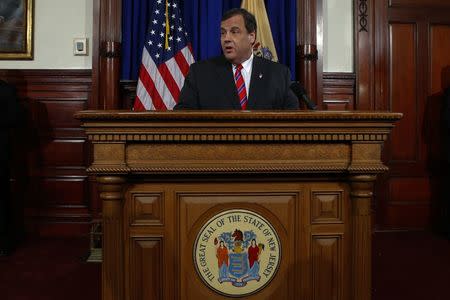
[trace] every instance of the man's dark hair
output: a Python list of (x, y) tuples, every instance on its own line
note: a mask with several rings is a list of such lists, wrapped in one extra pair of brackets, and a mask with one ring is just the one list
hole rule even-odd
[(225, 12), (222, 17), (221, 22), (222, 22), (228, 19), (237, 15), (241, 15), (243, 17), (246, 29), (249, 33), (255, 32), (255, 35), (257, 30), (257, 25), (256, 20), (253, 14), (252, 14), (245, 9), (241, 8), (234, 8)]

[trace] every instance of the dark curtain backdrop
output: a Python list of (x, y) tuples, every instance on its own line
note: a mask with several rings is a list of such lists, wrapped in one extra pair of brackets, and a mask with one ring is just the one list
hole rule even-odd
[[(221, 54), (220, 39), (220, 20), (223, 12), (231, 8), (240, 7), (241, 0), (180, 0), (178, 4), (182, 6), (184, 22), (192, 44), (196, 61), (216, 56)], [(128, 80), (137, 80), (142, 50), (146, 35), (146, 31), (153, 6), (156, 0), (123, 0), (122, 41), (122, 56), (121, 79)], [(292, 78), (296, 79), (295, 72), (296, 20), (296, 0), (265, 0), (266, 7), (271, 27), (275, 45), (280, 62), (290, 67)]]

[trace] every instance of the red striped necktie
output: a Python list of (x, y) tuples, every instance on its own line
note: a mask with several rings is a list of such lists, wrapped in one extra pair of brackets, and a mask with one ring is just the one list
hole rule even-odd
[(247, 95), (244, 78), (243, 77), (241, 73), (242, 68), (243, 68), (241, 64), (240, 64), (236, 66), (236, 68), (234, 76), (236, 86), (241, 106), (242, 109), (245, 110), (247, 106)]

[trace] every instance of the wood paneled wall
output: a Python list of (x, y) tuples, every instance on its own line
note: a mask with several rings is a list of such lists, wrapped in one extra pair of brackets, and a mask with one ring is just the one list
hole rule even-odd
[[(317, 98), (321, 108), (327, 110), (377, 109), (404, 112), (404, 117), (395, 130), (385, 152), (385, 159), (391, 170), (380, 182), (376, 197), (377, 223), (386, 228), (428, 227), (435, 203), (442, 195), (443, 183), (439, 180), (443, 172), (441, 138), (442, 132), (438, 130), (443, 86), (449, 85), (450, 54), (450, 4), (445, 0), (355, 0), (355, 73), (323, 73), (310, 65), (320, 64), (320, 54), (315, 51), (322, 37), (316, 33), (322, 19), (321, 0), (300, 0), (299, 24), (305, 23), (299, 34), (299, 55), (304, 77), (311, 77), (307, 84), (312, 99)], [(96, 0), (94, 4), (94, 13), (102, 17), (102, 23), (95, 17), (93, 70), (0, 70), (0, 77), (17, 86), (24, 114), (20, 128), (16, 131), (13, 170), (14, 203), (18, 208), (17, 215), (24, 215), (28, 230), (42, 234), (79, 234), (87, 232), (92, 218), (98, 217), (100, 208), (95, 191), (96, 185), (84, 170), (90, 155), (83, 132), (71, 115), (76, 111), (89, 108), (101, 108), (114, 106), (105, 97), (106, 83), (102, 81), (105, 76), (100, 70), (100, 57), (104, 57), (104, 65), (115, 66), (115, 62), (108, 65), (108, 60), (117, 60), (120, 56), (99, 42), (115, 41), (118, 29), (110, 30), (104, 26), (106, 19), (120, 19), (117, 13), (110, 14), (102, 6), (107, 0)], [(131, 107), (135, 91), (135, 82), (121, 82), (119, 107), (127, 109)], [(115, 13), (120, 1), (114, 1)]]
[(72, 235), (87, 234), (93, 214), (98, 211), (93, 180), (86, 173), (85, 169), (89, 159), (89, 149), (84, 132), (80, 126), (80, 122), (72, 117), (74, 113), (89, 107), (91, 88), (91, 70), (1, 70), (0, 78), (14, 85), (18, 93), (20, 112), (20, 118), (18, 126), (14, 131), (12, 171), (12, 202), (17, 220), (25, 223), (16, 225), (19, 229), (24, 226), (28, 232), (41, 235)]
[(355, 80), (356, 78), (354, 73), (324, 73), (323, 80), (323, 110), (352, 110), (356, 109), (355, 96)]
[(436, 219), (435, 212), (439, 210), (439, 203), (443, 201), (445, 186), (443, 179), (448, 170), (448, 166), (443, 159), (441, 116), (444, 88), (449, 85), (450, 75), (450, 3), (445, 0), (384, 0), (375, 2), (377, 15), (375, 49), (376, 62), (375, 70), (378, 75), (375, 84), (377, 88), (376, 106), (404, 114), (403, 118), (394, 129), (385, 153), (385, 160), (391, 168), (378, 192), (377, 223), (386, 228), (422, 228), (430, 226)]

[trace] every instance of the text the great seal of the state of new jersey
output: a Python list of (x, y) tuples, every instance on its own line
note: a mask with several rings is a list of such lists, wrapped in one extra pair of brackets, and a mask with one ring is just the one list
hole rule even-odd
[(206, 285), (215, 291), (225, 296), (238, 297), (253, 294), (261, 290), (270, 283), (276, 274), (281, 262), (281, 245), (279, 237), (271, 223), (261, 215), (252, 211), (243, 209), (230, 209), (222, 212), (210, 218), (202, 227), (198, 233), (194, 245), (193, 254), (194, 264), (199, 276)]

